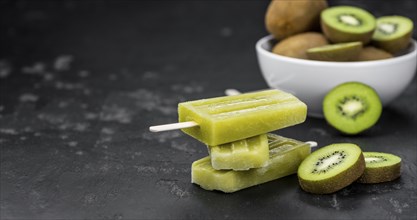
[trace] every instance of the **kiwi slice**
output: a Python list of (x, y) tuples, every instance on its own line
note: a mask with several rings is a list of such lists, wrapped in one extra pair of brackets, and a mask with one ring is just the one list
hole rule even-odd
[(363, 83), (357, 82), (346, 82), (335, 87), (324, 97), (323, 104), (323, 111), (326, 121), (332, 126), (343, 133), (351, 135), (357, 134), (373, 126), (378, 120), (382, 112), (382, 103), (376, 91), (371, 87)]
[(297, 58), (302, 59), (308, 59), (306, 52), (309, 48), (311, 48), (325, 45), (329, 44), (326, 38), (323, 34), (314, 32), (308, 32), (306, 33), (298, 34), (287, 38), (283, 40), (276, 44), (272, 50), (273, 53), (289, 57)]
[(347, 43), (341, 43), (312, 48), (308, 49), (306, 53), (309, 59), (323, 61), (340, 61), (338, 62), (347, 61), (352, 61), (357, 60), (362, 49), (362, 42), (351, 42)]
[(310, 31), (319, 30), (320, 26), (320, 14), (322, 10), (328, 7), (327, 0), (302, 1), (294, 0), (275, 0), (270, 2), (266, 13), (265, 20), (266, 29), (278, 40), (284, 39), (285, 38), (296, 34)]
[(310, 154), (308, 157), (303, 160), (298, 169), (298, 175), (299, 183), (302, 189), (308, 192), (318, 194), (326, 194), (335, 192), (349, 185), (358, 179), (362, 174), (365, 168), (365, 161), (360, 147), (354, 144), (348, 143), (338, 143), (326, 146), (319, 149)]
[(380, 48), (385, 50), (393, 54), (405, 49), (410, 43), (413, 31), (413, 22), (411, 19), (401, 16), (385, 16), (377, 19), (377, 27), (372, 37), (373, 44)]
[(375, 152), (364, 152), (365, 162), (366, 164), (364, 173), (362, 175), (358, 180), (358, 182), (363, 183), (378, 183), (391, 181), (399, 177), (401, 173), (401, 158), (395, 155), (387, 153)]
[(326, 9), (322, 11), (321, 16), (321, 26), (324, 33), (329, 40), (334, 43), (361, 41), (364, 45), (370, 42), (374, 31), (376, 27), (376, 19), (372, 14), (365, 10), (357, 7), (349, 6), (334, 6)]
[(388, 59), (393, 57), (393, 55), (381, 49), (373, 47), (374, 46), (368, 46), (364, 48), (363, 48), (360, 53), (358, 59), (358, 61), (368, 61), (377, 60)]

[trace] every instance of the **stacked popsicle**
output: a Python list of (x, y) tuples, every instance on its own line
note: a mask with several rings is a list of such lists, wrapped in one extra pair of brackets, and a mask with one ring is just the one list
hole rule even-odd
[[(310, 144), (268, 133), (280, 129), (304, 122), (307, 114), (307, 106), (293, 95), (279, 90), (266, 90), (258, 92), (247, 93), (238, 95), (213, 98), (180, 103), (178, 107), (179, 119), (178, 127), (184, 132), (204, 143), (208, 146), (209, 156), (193, 162), (191, 176), (193, 182), (208, 190), (219, 190), (225, 192), (233, 192), (295, 173), (302, 160), (310, 154)], [(173, 130), (172, 125), (152, 126), (151, 131)]]

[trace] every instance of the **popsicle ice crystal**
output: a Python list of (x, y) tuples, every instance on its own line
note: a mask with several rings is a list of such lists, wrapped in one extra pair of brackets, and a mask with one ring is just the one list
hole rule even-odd
[(257, 136), (220, 145), (214, 146), (208, 146), (209, 153), (211, 158), (211, 164), (214, 169), (218, 170), (222, 169), (243, 170), (247, 170), (251, 168), (258, 168), (264, 166), (268, 160), (269, 156), (269, 150), (268, 139), (266, 134), (262, 134)]
[(206, 190), (219, 190), (228, 193), (234, 192), (242, 189), (263, 183), (296, 173), (299, 165), (311, 152), (309, 144), (295, 140), (272, 134), (270, 137), (274, 138), (276, 140), (269, 143), (269, 159), (265, 167), (252, 169), (245, 171), (221, 170), (216, 170), (211, 166), (210, 157), (205, 157), (192, 163), (192, 182), (199, 185)]
[(307, 106), (293, 95), (279, 90), (265, 90), (265, 91), (246, 93), (238, 95), (204, 99), (180, 103), (178, 106), (179, 122), (187, 122), (192, 121), (199, 125), (198, 126), (182, 129), (182, 131), (208, 145), (213, 146), (231, 142), (262, 134), (304, 122), (306, 118), (307, 110)]

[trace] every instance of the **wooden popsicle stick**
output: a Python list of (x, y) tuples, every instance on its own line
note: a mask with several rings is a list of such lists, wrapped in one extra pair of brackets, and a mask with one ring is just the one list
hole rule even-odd
[[(193, 121), (189, 121), (187, 122), (183, 122), (167, 124), (153, 126), (149, 127), (149, 130), (152, 132), (158, 132), (174, 130), (199, 126), (198, 123), (197, 123)], [(224, 91), (228, 96), (241, 94), (238, 90), (234, 89), (228, 89)]]
[(304, 142), (310, 145), (310, 148), (313, 148), (318, 146), (317, 142), (313, 141), (306, 141), (308, 142)]
[(237, 95), (241, 94), (241, 92), (235, 89), (226, 89), (225, 92), (226, 95), (229, 96)]
[(199, 126), (199, 124), (193, 121), (188, 121), (186, 122), (173, 123), (169, 124), (159, 125), (149, 127), (149, 130), (152, 132), (158, 132), (165, 131), (174, 130)]

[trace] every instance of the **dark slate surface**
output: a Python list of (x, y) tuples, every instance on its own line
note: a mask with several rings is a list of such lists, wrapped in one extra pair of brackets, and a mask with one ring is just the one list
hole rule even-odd
[[(337, 142), (353, 142), (361, 146), (364, 151), (381, 151), (395, 153), (403, 158), (402, 178), (392, 182), (373, 185), (354, 184), (332, 195), (314, 195), (303, 192), (297, 184), (297, 177), (293, 175), (232, 194), (206, 191), (190, 183), (190, 168), (193, 161), (207, 155), (205, 146), (179, 131), (154, 134), (147, 131), (149, 126), (177, 120), (176, 105), (182, 101), (223, 95), (224, 89), (231, 87), (246, 91), (266, 88), (257, 64), (254, 48), (256, 40), (266, 35), (263, 23), (264, 14), (268, 1), (148, 1), (0, 1), (0, 8), (0, 122), (1, 176), (0, 219), (220, 219), (277, 219), (416, 219), (416, 189), (416, 83), (415, 79), (401, 96), (385, 109), (377, 125), (362, 135), (353, 137), (343, 136), (331, 128), (321, 119), (309, 118), (302, 124), (275, 133), (302, 140), (315, 140), (322, 146)], [(412, 0), (393, 1), (332, 1), (331, 4), (347, 4), (365, 7), (376, 15), (399, 14), (411, 17), (416, 23), (416, 1)]]

